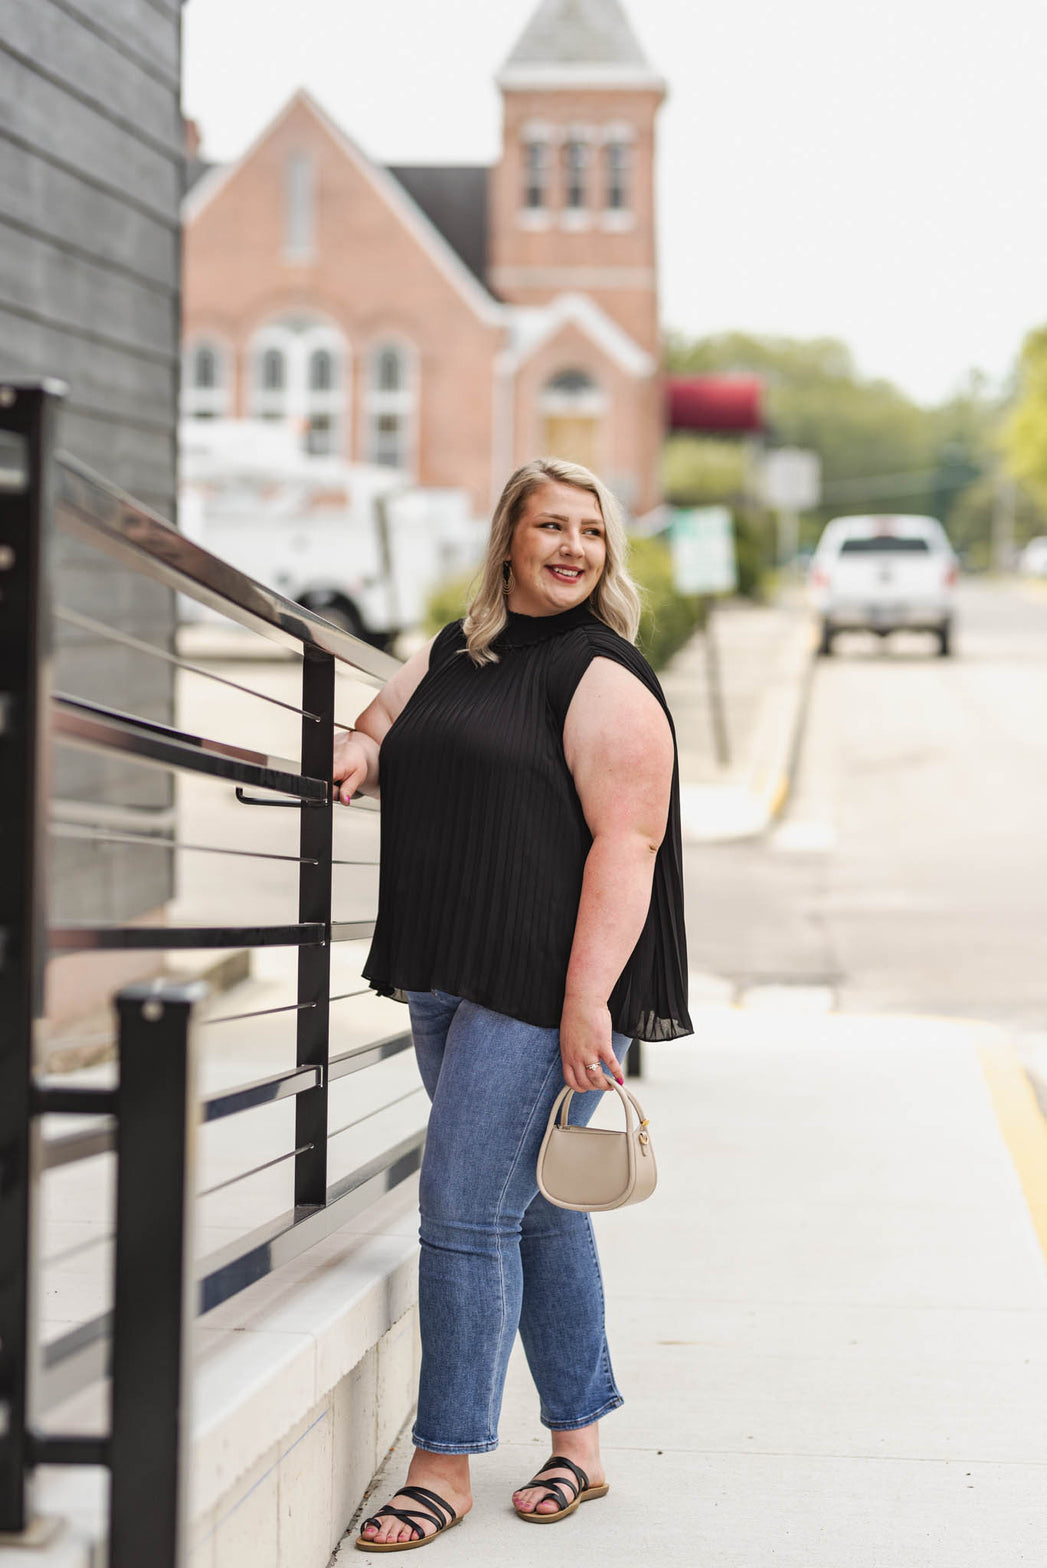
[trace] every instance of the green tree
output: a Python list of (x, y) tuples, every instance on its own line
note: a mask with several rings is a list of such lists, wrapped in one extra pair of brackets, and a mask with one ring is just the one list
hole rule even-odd
[[(850, 512), (889, 510), (929, 513), (940, 517), (947, 527), (957, 502), (992, 464), (992, 432), (998, 414), (982, 379), (974, 375), (964, 391), (938, 408), (922, 407), (885, 379), (861, 377), (846, 344), (831, 338), (804, 340), (732, 332), (694, 341), (671, 335), (666, 348), (667, 368), (677, 373), (745, 373), (759, 375), (765, 382), (765, 414), (774, 443), (812, 448), (821, 458), (825, 503), (803, 520), (802, 541), (812, 545), (828, 517)], [(668, 494), (670, 476), (707, 475), (711, 465), (679, 450), (676, 443), (699, 442), (699, 437), (672, 437), (667, 445), (665, 476)]]
[(1041, 506), (1047, 508), (1047, 325), (1028, 333), (1019, 359), (1017, 395), (1002, 428), (1001, 443), (1007, 470)]

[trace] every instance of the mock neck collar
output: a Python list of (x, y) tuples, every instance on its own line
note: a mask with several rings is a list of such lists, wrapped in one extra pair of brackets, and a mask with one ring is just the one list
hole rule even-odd
[(547, 616), (533, 616), (509, 610), (507, 627), (498, 635), (498, 643), (508, 648), (524, 646), (545, 641), (589, 622), (595, 617), (587, 600), (569, 609)]

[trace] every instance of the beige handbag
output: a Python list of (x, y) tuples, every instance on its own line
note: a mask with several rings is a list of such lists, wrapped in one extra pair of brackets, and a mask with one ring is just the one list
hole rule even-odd
[[(626, 1128), (624, 1132), (566, 1124), (573, 1090), (565, 1086), (553, 1105), (537, 1161), (537, 1181), (542, 1195), (554, 1205), (573, 1210), (602, 1211), (640, 1202), (650, 1196), (656, 1187), (657, 1169), (646, 1117), (636, 1097), (628, 1090), (612, 1081), (609, 1086), (619, 1095), (625, 1111)], [(638, 1125), (630, 1128), (630, 1107), (635, 1111)]]

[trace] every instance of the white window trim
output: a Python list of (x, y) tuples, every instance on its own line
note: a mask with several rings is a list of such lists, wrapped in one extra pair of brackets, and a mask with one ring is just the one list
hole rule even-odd
[[(252, 418), (278, 418), (301, 431), (304, 444), (309, 423), (313, 415), (325, 415), (331, 418), (332, 428), (330, 455), (341, 455), (345, 450), (345, 432), (348, 427), (349, 391), (351, 380), (351, 356), (348, 344), (340, 330), (318, 319), (299, 331), (283, 322), (269, 322), (254, 333), (247, 348), (248, 384), (247, 407)], [(323, 391), (309, 389), (308, 380), (309, 361), (313, 351), (323, 348), (332, 355), (335, 370), (333, 387)], [(285, 385), (282, 391), (266, 390), (262, 384), (261, 375), (263, 355), (270, 348), (281, 350), (285, 361)]]
[[(635, 162), (633, 138), (607, 136), (604, 140), (599, 166), (601, 227), (611, 232), (628, 230), (635, 226)], [(617, 145), (626, 146), (630, 156), (625, 160), (624, 179), (624, 192), (628, 203), (623, 207), (613, 207), (606, 205), (608, 190), (608, 172), (606, 154), (608, 147)]]
[[(567, 127), (560, 150), (560, 169), (562, 204), (559, 210), (560, 226), (565, 229), (585, 229), (591, 226), (591, 215), (593, 208), (593, 182), (601, 173), (598, 157), (594, 157), (596, 142), (593, 128), (581, 124)], [(583, 173), (583, 192), (586, 200), (578, 206), (568, 205), (567, 199), (570, 176), (565, 157), (567, 147), (572, 144), (579, 144), (587, 150)]]
[(620, 143), (634, 144), (637, 139), (636, 127), (628, 122), (609, 122), (600, 128), (599, 138), (604, 144), (611, 143)]
[[(521, 182), (518, 209), (522, 227), (548, 228), (549, 209), (547, 205), (532, 207), (527, 204), (528, 189), (531, 182), (531, 173), (528, 162), (528, 150), (532, 145), (544, 147), (546, 153), (543, 170), (542, 191), (546, 203), (548, 202), (556, 166), (556, 142), (548, 135), (523, 135), (521, 139)], [(544, 222), (531, 222), (526, 220), (543, 217)]]
[(517, 225), (522, 229), (533, 231), (544, 231), (549, 229), (553, 222), (553, 212), (547, 208), (534, 208), (520, 207), (517, 211)]
[[(418, 467), (418, 420), (420, 385), (420, 363), (418, 351), (413, 342), (398, 333), (382, 333), (372, 339), (368, 347), (364, 366), (365, 384), (364, 461), (375, 464), (376, 439), (375, 422), (380, 415), (400, 415), (404, 421), (404, 462), (402, 466), (381, 465), (411, 481), (416, 482)], [(405, 374), (405, 386), (397, 391), (382, 391), (374, 386), (374, 370), (378, 354), (391, 347), (401, 355)]]
[[(180, 400), (180, 413), (183, 418), (211, 417), (218, 418), (227, 416), (231, 405), (233, 356), (230, 346), (220, 337), (212, 333), (196, 333), (183, 346)], [(209, 388), (196, 387), (193, 383), (193, 368), (196, 352), (203, 348), (210, 349), (214, 355), (216, 367), (216, 386)]]
[(599, 214), (599, 227), (606, 232), (628, 232), (636, 226), (636, 214), (632, 208), (603, 208)]
[[(292, 264), (309, 263), (316, 257), (316, 220), (317, 194), (316, 161), (311, 152), (304, 149), (294, 149), (288, 154), (283, 167), (283, 259)], [(292, 190), (292, 170), (295, 166), (305, 171), (304, 212), (297, 215), (302, 219), (303, 233), (297, 240), (292, 231), (295, 225), (296, 215), (291, 208), (297, 193)]]
[[(607, 413), (610, 405), (606, 391), (590, 376), (593, 385), (585, 389), (569, 390), (553, 388), (549, 383), (555, 379), (555, 374), (544, 383), (539, 393), (538, 408), (542, 416), (565, 416), (600, 417)], [(573, 366), (564, 368), (579, 369), (583, 367)]]

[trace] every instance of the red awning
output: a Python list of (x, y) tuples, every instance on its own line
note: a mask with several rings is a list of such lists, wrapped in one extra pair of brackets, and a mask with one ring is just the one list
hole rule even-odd
[(763, 430), (762, 381), (754, 376), (677, 375), (667, 377), (666, 410), (667, 425), (670, 430), (685, 430), (710, 433), (754, 433)]

